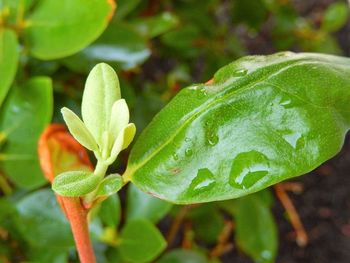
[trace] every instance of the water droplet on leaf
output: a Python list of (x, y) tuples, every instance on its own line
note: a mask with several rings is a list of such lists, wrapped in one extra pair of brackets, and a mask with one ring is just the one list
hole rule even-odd
[(238, 77), (245, 76), (248, 72), (248, 70), (246, 69), (238, 69), (240, 70), (236, 70), (233, 74), (233, 75)]
[(232, 163), (230, 175), (229, 180), (230, 185), (236, 188), (242, 189), (246, 189), (253, 186), (255, 183), (268, 174), (270, 167), (267, 157), (263, 154), (257, 151), (253, 151), (245, 152), (238, 154), (235, 158)]
[(205, 168), (201, 169), (199, 169), (196, 176), (192, 181), (190, 185), (189, 191), (194, 192), (202, 191), (206, 191), (212, 189), (214, 186), (216, 182), (215, 183), (215, 178), (213, 174), (209, 169)]
[(178, 160), (179, 158), (178, 154), (174, 153), (173, 156), (174, 160)]
[(215, 134), (209, 134), (207, 140), (209, 144), (209, 145), (213, 146), (217, 144), (219, 140), (219, 137)]
[(185, 151), (185, 155), (189, 157), (190, 156), (192, 156), (193, 152), (191, 148), (187, 148)]

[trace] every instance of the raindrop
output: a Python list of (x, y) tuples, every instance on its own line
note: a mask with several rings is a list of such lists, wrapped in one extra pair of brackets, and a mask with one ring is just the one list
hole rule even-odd
[(203, 169), (199, 169), (196, 176), (192, 181), (190, 185), (189, 191), (194, 192), (202, 191), (206, 191), (212, 189), (214, 186), (216, 182), (215, 183), (215, 178), (213, 174), (210, 170), (206, 168), (201, 168)]
[(179, 158), (178, 154), (174, 153), (173, 156), (174, 160), (176, 160), (176, 162)]
[(209, 144), (209, 145), (213, 146), (217, 144), (219, 140), (219, 137), (215, 134), (210, 134), (207, 139), (207, 140)]
[(253, 151), (245, 152), (241, 153), (236, 156), (232, 163), (229, 179), (230, 186), (241, 189), (246, 189), (251, 187), (262, 178), (267, 175), (270, 169), (270, 165), (267, 157), (263, 154), (257, 151), (251, 150)]
[(233, 75), (238, 77), (245, 76), (248, 72), (248, 70), (246, 69), (238, 69), (240, 70), (236, 70), (233, 74)]
[(189, 157), (192, 156), (193, 152), (191, 148), (187, 148), (185, 151), (185, 155)]
[(190, 142), (192, 140), (188, 137), (186, 137), (185, 140), (186, 142)]

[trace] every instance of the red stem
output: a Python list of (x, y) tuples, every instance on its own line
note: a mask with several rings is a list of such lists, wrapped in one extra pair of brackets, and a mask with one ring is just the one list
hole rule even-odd
[(70, 223), (74, 238), (79, 257), (81, 263), (96, 263), (96, 259), (94, 253), (92, 244), (89, 235), (89, 231), (87, 217), (88, 211), (82, 205), (79, 198), (60, 197), (62, 201), (64, 208), (66, 214)]

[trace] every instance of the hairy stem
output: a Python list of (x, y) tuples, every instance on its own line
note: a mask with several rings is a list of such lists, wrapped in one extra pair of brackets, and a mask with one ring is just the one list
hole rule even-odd
[(70, 223), (74, 238), (79, 257), (81, 263), (96, 263), (96, 260), (93, 249), (89, 234), (88, 222), (87, 220), (88, 210), (83, 207), (81, 203), (79, 198), (63, 197), (62, 200), (65, 212), (67, 216)]

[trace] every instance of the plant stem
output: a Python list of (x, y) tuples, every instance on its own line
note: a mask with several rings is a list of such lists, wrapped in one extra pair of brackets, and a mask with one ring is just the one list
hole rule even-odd
[(79, 257), (81, 263), (96, 263), (96, 260), (93, 249), (89, 234), (88, 222), (87, 220), (88, 210), (83, 207), (81, 203), (79, 198), (66, 197), (62, 197), (62, 199), (66, 214), (70, 223), (74, 238)]

